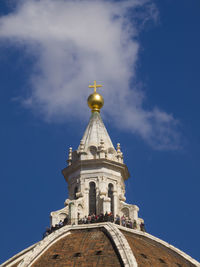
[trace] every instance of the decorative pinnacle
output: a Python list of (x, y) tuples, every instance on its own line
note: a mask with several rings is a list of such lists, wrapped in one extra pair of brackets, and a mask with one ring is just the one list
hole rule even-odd
[(100, 141), (100, 150), (103, 151), (104, 147), (104, 140), (102, 138)]
[(117, 153), (120, 154), (121, 152), (121, 150), (120, 143), (117, 143)]
[(84, 148), (84, 142), (85, 141), (81, 140), (79, 148), (80, 148), (80, 152), (83, 152)]
[(96, 83), (96, 79), (94, 82), (94, 85), (89, 85), (89, 88), (94, 88), (94, 93), (96, 93), (96, 89), (100, 87), (104, 87), (101, 85), (97, 85)]
[(67, 159), (68, 165), (71, 165), (72, 161), (72, 147), (69, 148), (68, 161)]

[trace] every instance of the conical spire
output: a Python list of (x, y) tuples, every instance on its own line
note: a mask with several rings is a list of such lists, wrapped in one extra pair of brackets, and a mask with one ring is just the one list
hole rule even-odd
[(88, 105), (92, 112), (89, 123), (82, 138), (77, 152), (81, 155), (81, 159), (85, 160), (86, 159), (92, 159), (105, 158), (122, 163), (123, 163), (123, 155), (120, 150), (120, 154), (118, 149), (118, 153), (115, 149), (113, 145), (109, 135), (103, 122), (100, 114), (100, 110), (103, 106), (104, 102), (103, 97), (95, 90), (98, 88), (103, 86), (101, 85), (97, 85), (96, 81), (94, 81), (94, 85), (90, 85), (89, 88), (94, 88), (94, 92), (88, 97)]
[(103, 145), (104, 150), (114, 153), (116, 152), (113, 145), (105, 126), (102, 120), (99, 112), (93, 112), (90, 119), (89, 123), (86, 129), (82, 139), (81, 142), (82, 150), (86, 152), (88, 151), (91, 146), (93, 146), (97, 148)]
[(94, 92), (88, 97), (88, 105), (92, 112), (88, 125), (78, 147), (77, 151), (72, 152), (72, 149), (70, 150), (69, 155), (68, 164), (70, 165), (74, 162), (78, 160), (99, 159), (103, 159), (103, 158), (115, 161), (123, 164), (123, 155), (120, 149), (120, 145), (118, 145), (117, 150), (114, 147), (104, 124), (101, 118), (100, 110), (103, 106), (104, 102), (103, 97), (95, 90), (98, 88), (103, 86), (101, 85), (97, 85), (96, 81), (94, 81), (94, 85), (90, 85), (89, 88), (94, 88)]
[(93, 154), (93, 155), (97, 153), (104, 152), (104, 156), (107, 156), (108, 152), (110, 154), (116, 154), (116, 152), (103, 122), (100, 115), (100, 110), (103, 106), (104, 102), (102, 95), (98, 94), (96, 89), (102, 87), (102, 85), (97, 85), (96, 80), (95, 80), (93, 85), (89, 85), (89, 88), (94, 88), (94, 92), (88, 97), (88, 105), (90, 108), (92, 112), (89, 123), (81, 140), (78, 150), (80, 152), (84, 152), (88, 154)]

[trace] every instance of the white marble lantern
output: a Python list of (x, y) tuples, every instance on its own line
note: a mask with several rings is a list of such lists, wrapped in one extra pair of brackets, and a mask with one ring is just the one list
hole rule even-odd
[(69, 147), (68, 165), (62, 172), (66, 181), (68, 184), (68, 198), (65, 202), (65, 207), (62, 209), (51, 213), (51, 223), (54, 225), (67, 216), (70, 218), (71, 223), (77, 223), (79, 219), (83, 218), (89, 214), (95, 214), (97, 215), (101, 213), (112, 212), (114, 216), (118, 215), (120, 216), (124, 215), (132, 220), (135, 220), (138, 227), (143, 220), (138, 218), (138, 212), (139, 208), (135, 205), (132, 205), (125, 203), (125, 185), (124, 181), (129, 178), (129, 172), (127, 167), (123, 161), (123, 155), (120, 148), (120, 144), (118, 142), (116, 149), (114, 147), (102, 120), (100, 114), (100, 108), (93, 99), (97, 95), (99, 95), (103, 100), (102, 96), (96, 93), (96, 90), (88, 99), (92, 98), (93, 102), (88, 104), (92, 110), (92, 112), (89, 123), (81, 140), (77, 150), (73, 151)]

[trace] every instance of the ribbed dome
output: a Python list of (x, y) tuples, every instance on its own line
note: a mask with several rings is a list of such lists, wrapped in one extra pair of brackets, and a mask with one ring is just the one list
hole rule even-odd
[[(16, 255), (0, 266), (3, 267), (95, 267), (184, 267), (200, 267), (199, 263), (183, 252), (163, 241), (145, 232), (144, 224), (144, 220), (138, 217), (139, 208), (135, 205), (126, 203), (125, 192), (125, 185), (124, 180), (130, 177), (127, 167), (123, 161), (123, 156), (119, 142), (115, 151), (111, 140), (101, 118), (99, 111), (103, 104), (103, 98), (96, 92), (96, 88), (102, 85), (97, 85), (95, 80), (94, 85), (88, 86), (94, 89), (94, 93), (88, 98), (88, 103), (92, 111), (89, 123), (86, 129), (77, 151), (69, 150), (68, 166), (63, 170), (63, 174), (68, 184), (68, 188), (69, 198), (65, 200), (65, 207), (57, 211), (51, 212), (51, 227), (50, 231), (46, 232), (44, 239)], [(113, 220), (108, 220), (108, 213), (111, 219)], [(99, 220), (103, 217), (107, 220)]]
[[(123, 262), (120, 256), (117, 252), (117, 247), (103, 229), (96, 228), (94, 229), (73, 230), (70, 235), (61, 239), (49, 248), (48, 251), (43, 254), (33, 266), (34, 267), (53, 266), (56, 261), (57, 266), (83, 266), (83, 264), (89, 264), (87, 266), (105, 266), (107, 267), (112, 266), (114, 267), (123, 266)], [(121, 231), (127, 240), (136, 259), (138, 266), (143, 267), (159, 267), (163, 265), (165, 266), (184, 267), (195, 266), (176, 252), (169, 248), (147, 237), (122, 230)], [(56, 260), (54, 255), (58, 255)]]
[(153, 267), (160, 267), (164, 266), (175, 267), (189, 267), (200, 266), (199, 263), (183, 252), (163, 241), (149, 234), (139, 231), (130, 229), (110, 223), (101, 223), (97, 224), (70, 226), (66, 226), (45, 237), (43, 241), (39, 242), (28, 249), (18, 254), (0, 266), (13, 267), (64, 267), (88, 267), (92, 266), (99, 267)]

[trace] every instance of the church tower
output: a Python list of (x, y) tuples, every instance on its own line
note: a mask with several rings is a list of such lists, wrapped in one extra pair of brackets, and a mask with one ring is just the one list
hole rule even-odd
[(88, 125), (77, 149), (73, 152), (71, 147), (69, 148), (68, 165), (62, 172), (66, 181), (68, 184), (68, 191), (69, 197), (65, 202), (65, 208), (51, 213), (52, 224), (53, 226), (57, 224), (67, 216), (68, 216), (71, 222), (77, 224), (79, 220), (90, 214), (100, 215), (98, 214), (112, 213), (114, 217), (118, 215), (119, 217), (125, 216), (135, 223), (137, 229), (140, 229), (140, 225), (144, 221), (138, 217), (138, 212), (139, 208), (135, 205), (127, 204), (125, 201), (125, 182), (130, 176), (127, 166), (123, 163), (123, 154), (121, 150), (119, 142), (115, 149), (104, 124), (101, 118), (100, 111), (104, 103), (103, 97), (97, 92), (97, 88), (102, 86), (96, 84), (96, 80), (93, 85), (88, 87), (94, 88), (94, 92), (88, 97), (88, 105), (91, 110), (91, 116)]

